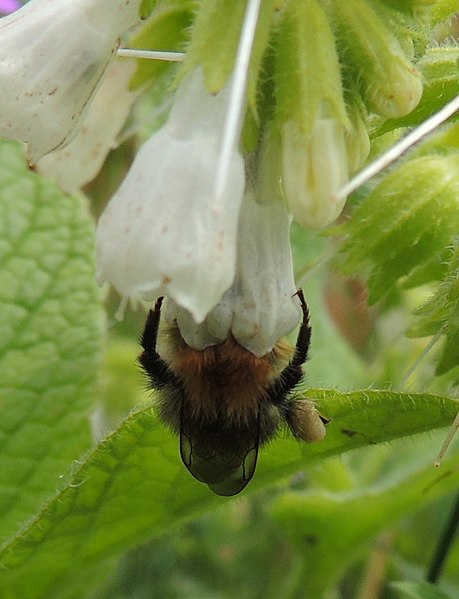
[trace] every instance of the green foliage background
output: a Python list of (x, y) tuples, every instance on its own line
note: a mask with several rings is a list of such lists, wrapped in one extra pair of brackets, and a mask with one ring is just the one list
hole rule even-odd
[[(457, 461), (453, 451), (439, 472), (431, 466), (442, 436), (374, 445), (449, 425), (457, 413), (457, 402), (449, 396), (388, 390), (337, 391), (375, 381), (384, 364), (373, 365), (357, 354), (339, 334), (324, 304), (324, 273), (304, 283), (313, 316), (314, 343), (308, 368), (306, 397), (314, 398), (322, 414), (330, 419), (325, 440), (307, 447), (284, 434), (262, 452), (255, 479), (240, 498), (221, 499), (191, 478), (180, 463), (177, 440), (156, 420), (134, 360), (139, 350), (134, 342), (142, 320), (109, 327), (109, 342), (101, 381), (99, 377), (106, 323), (101, 295), (95, 284), (93, 268), (93, 221), (83, 197), (68, 197), (27, 168), (21, 146), (5, 142), (0, 145), (1, 274), (1, 452), (0, 459), (2, 530), (0, 593), (4, 598), (232, 596), (237, 592), (244, 596), (318, 597), (345, 576), (357, 585), (354, 569), (363, 567), (374, 538), (388, 530), (395, 538), (394, 576), (403, 576), (409, 567), (422, 568), (418, 548), (412, 546), (413, 536), (422, 538), (423, 531), (413, 523), (420, 510), (430, 510), (437, 522), (445, 520), (450, 493), (458, 486)], [(294, 229), (293, 241), (299, 267), (317, 259), (329, 241), (320, 237), (305, 245), (303, 231)], [(95, 446), (91, 439), (89, 416), (101, 439)], [(406, 352), (404, 340), (390, 350)], [(337, 387), (320, 390), (325, 381)], [(430, 550), (436, 536), (428, 536)], [(459, 559), (454, 551), (452, 565)]]
[[(459, 484), (459, 453), (453, 445), (440, 470), (432, 467), (446, 431), (458, 412), (456, 387), (459, 361), (458, 311), (459, 127), (453, 122), (398, 165), (350, 199), (346, 220), (322, 236), (293, 227), (292, 238), (298, 284), (304, 288), (312, 316), (313, 340), (302, 397), (315, 399), (320, 412), (330, 420), (323, 442), (303, 446), (284, 433), (261, 452), (256, 475), (241, 497), (221, 499), (190, 477), (179, 460), (178, 441), (155, 419), (153, 400), (135, 363), (143, 314), (129, 314), (123, 323), (114, 322), (115, 298), (103, 295), (94, 281), (94, 215), (116, 185), (111, 173), (125, 171), (133, 149), (129, 142), (111, 155), (98, 180), (85, 191), (94, 200), (90, 210), (84, 195), (69, 196), (28, 168), (21, 145), (0, 141), (0, 597), (7, 599), (204, 598), (250, 598), (373, 599), (369, 585), (373, 574), (378, 572), (381, 598), (445, 599), (459, 597), (459, 545), (453, 546), (439, 586), (422, 581)], [(427, 84), (420, 105), (407, 118), (373, 121), (374, 154), (393, 143), (406, 126), (419, 124), (458, 92), (457, 47), (428, 49), (420, 63)], [(170, 2), (134, 41), (133, 46), (182, 44), (194, 13), (194, 2)], [(161, 103), (171, 80), (171, 65), (141, 64), (134, 80), (135, 87), (155, 80), (157, 87), (146, 100), (147, 107)], [(441, 340), (406, 382), (404, 376), (434, 334)], [(437, 4), (438, 21), (454, 10), (443, 1)], [(146, 15), (155, 3), (146, 0), (143, 5)], [(222, 74), (209, 68), (214, 79)]]

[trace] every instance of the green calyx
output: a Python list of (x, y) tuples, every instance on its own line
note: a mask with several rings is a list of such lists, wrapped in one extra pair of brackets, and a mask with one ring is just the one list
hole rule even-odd
[(292, 0), (286, 7), (281, 16), (276, 41), (275, 77), (276, 91), (276, 118), (280, 128), (286, 122), (293, 120), (303, 133), (309, 133), (317, 118), (334, 118), (347, 128), (351, 126), (347, 116), (343, 94), (339, 59), (335, 43), (335, 39), (325, 12), (317, 0)]

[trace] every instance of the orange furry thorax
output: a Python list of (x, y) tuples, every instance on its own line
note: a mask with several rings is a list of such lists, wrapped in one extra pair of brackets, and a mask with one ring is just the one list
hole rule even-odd
[(167, 348), (167, 359), (171, 369), (181, 382), (187, 393), (188, 402), (196, 414), (220, 413), (239, 420), (246, 420), (258, 413), (260, 404), (263, 400), (264, 392), (286, 364), (292, 353), (292, 348), (285, 342), (278, 342), (272, 350), (263, 356), (258, 357), (238, 344), (231, 336), (219, 344), (198, 350), (188, 346), (181, 336), (177, 326), (170, 326), (165, 332), (165, 341)]

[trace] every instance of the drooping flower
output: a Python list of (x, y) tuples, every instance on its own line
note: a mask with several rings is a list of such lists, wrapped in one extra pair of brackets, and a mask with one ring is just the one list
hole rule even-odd
[(97, 90), (93, 100), (85, 114), (79, 131), (75, 138), (67, 145), (43, 156), (36, 164), (36, 170), (45, 176), (54, 179), (65, 192), (73, 193), (89, 182), (97, 175), (109, 151), (117, 146), (117, 137), (125, 122), (137, 94), (129, 89), (129, 84), (136, 67), (133, 61), (119, 60), (109, 66), (100, 86)]
[(34, 162), (47, 153), (70, 141), (76, 132), (83, 112), (99, 83), (117, 48), (119, 35), (138, 20), (138, 11), (141, 0), (80, 0), (76, 3), (65, 0), (31, 0), (23, 8), (0, 20), (0, 136), (27, 142), (30, 158)]
[(290, 218), (282, 201), (276, 199), (270, 203), (259, 203), (251, 190), (245, 194), (239, 221), (237, 270), (234, 283), (202, 323), (197, 325), (191, 313), (170, 301), (166, 313), (166, 318), (170, 321), (176, 320), (180, 331), (187, 344), (199, 350), (222, 341), (231, 334), (240, 345), (260, 357), (271, 351), (278, 341), (293, 330), (299, 322), (301, 313), (298, 301), (294, 296), (296, 292), (290, 244)]
[(232, 153), (225, 187), (219, 195), (216, 190), (216, 174), (228, 101), (228, 85), (216, 95), (210, 94), (206, 88), (202, 69), (195, 69), (180, 82), (168, 122), (147, 141), (137, 155), (128, 175), (100, 218), (96, 233), (96, 260), (98, 281), (110, 283), (126, 301), (150, 301), (160, 295), (167, 295), (189, 311), (197, 322), (202, 321), (232, 283), (235, 275), (237, 231), (238, 220), (245, 182), (243, 159), (235, 147)]

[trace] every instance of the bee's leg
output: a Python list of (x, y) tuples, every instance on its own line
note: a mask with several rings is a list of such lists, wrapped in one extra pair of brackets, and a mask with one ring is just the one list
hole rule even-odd
[(164, 297), (159, 297), (155, 304), (154, 310), (150, 310), (147, 319), (140, 341), (143, 348), (146, 352), (155, 353), (161, 312), (161, 308)]
[(303, 319), (299, 331), (296, 345), (293, 357), (267, 391), (268, 400), (272, 403), (279, 406), (283, 404), (287, 395), (300, 381), (303, 375), (302, 366), (307, 359), (311, 336), (311, 329), (309, 325), (309, 313), (302, 289), (298, 289), (296, 294), (299, 297), (303, 314)]
[(140, 340), (141, 345), (144, 351), (139, 355), (138, 360), (149, 376), (154, 387), (162, 387), (166, 385), (176, 383), (176, 378), (166, 362), (162, 359), (156, 349), (157, 339), (163, 299), (161, 296), (156, 302), (154, 309), (149, 311), (145, 327)]
[(307, 360), (311, 337), (311, 329), (309, 325), (309, 315), (307, 305), (302, 290), (298, 289), (297, 294), (300, 300), (303, 313), (303, 318), (298, 335), (294, 354), (291, 360), (268, 391), (268, 400), (277, 407), (285, 419), (293, 434), (297, 439), (309, 442), (321, 440), (325, 435), (325, 426), (329, 421), (321, 416), (316, 409), (313, 402), (309, 400), (288, 400), (288, 395), (300, 381), (303, 375), (302, 365)]
[(296, 344), (294, 356), (287, 367), (292, 366), (301, 366), (307, 360), (311, 337), (311, 328), (309, 324), (309, 313), (302, 289), (300, 288), (296, 293), (300, 300), (303, 314), (303, 319), (299, 331)]

